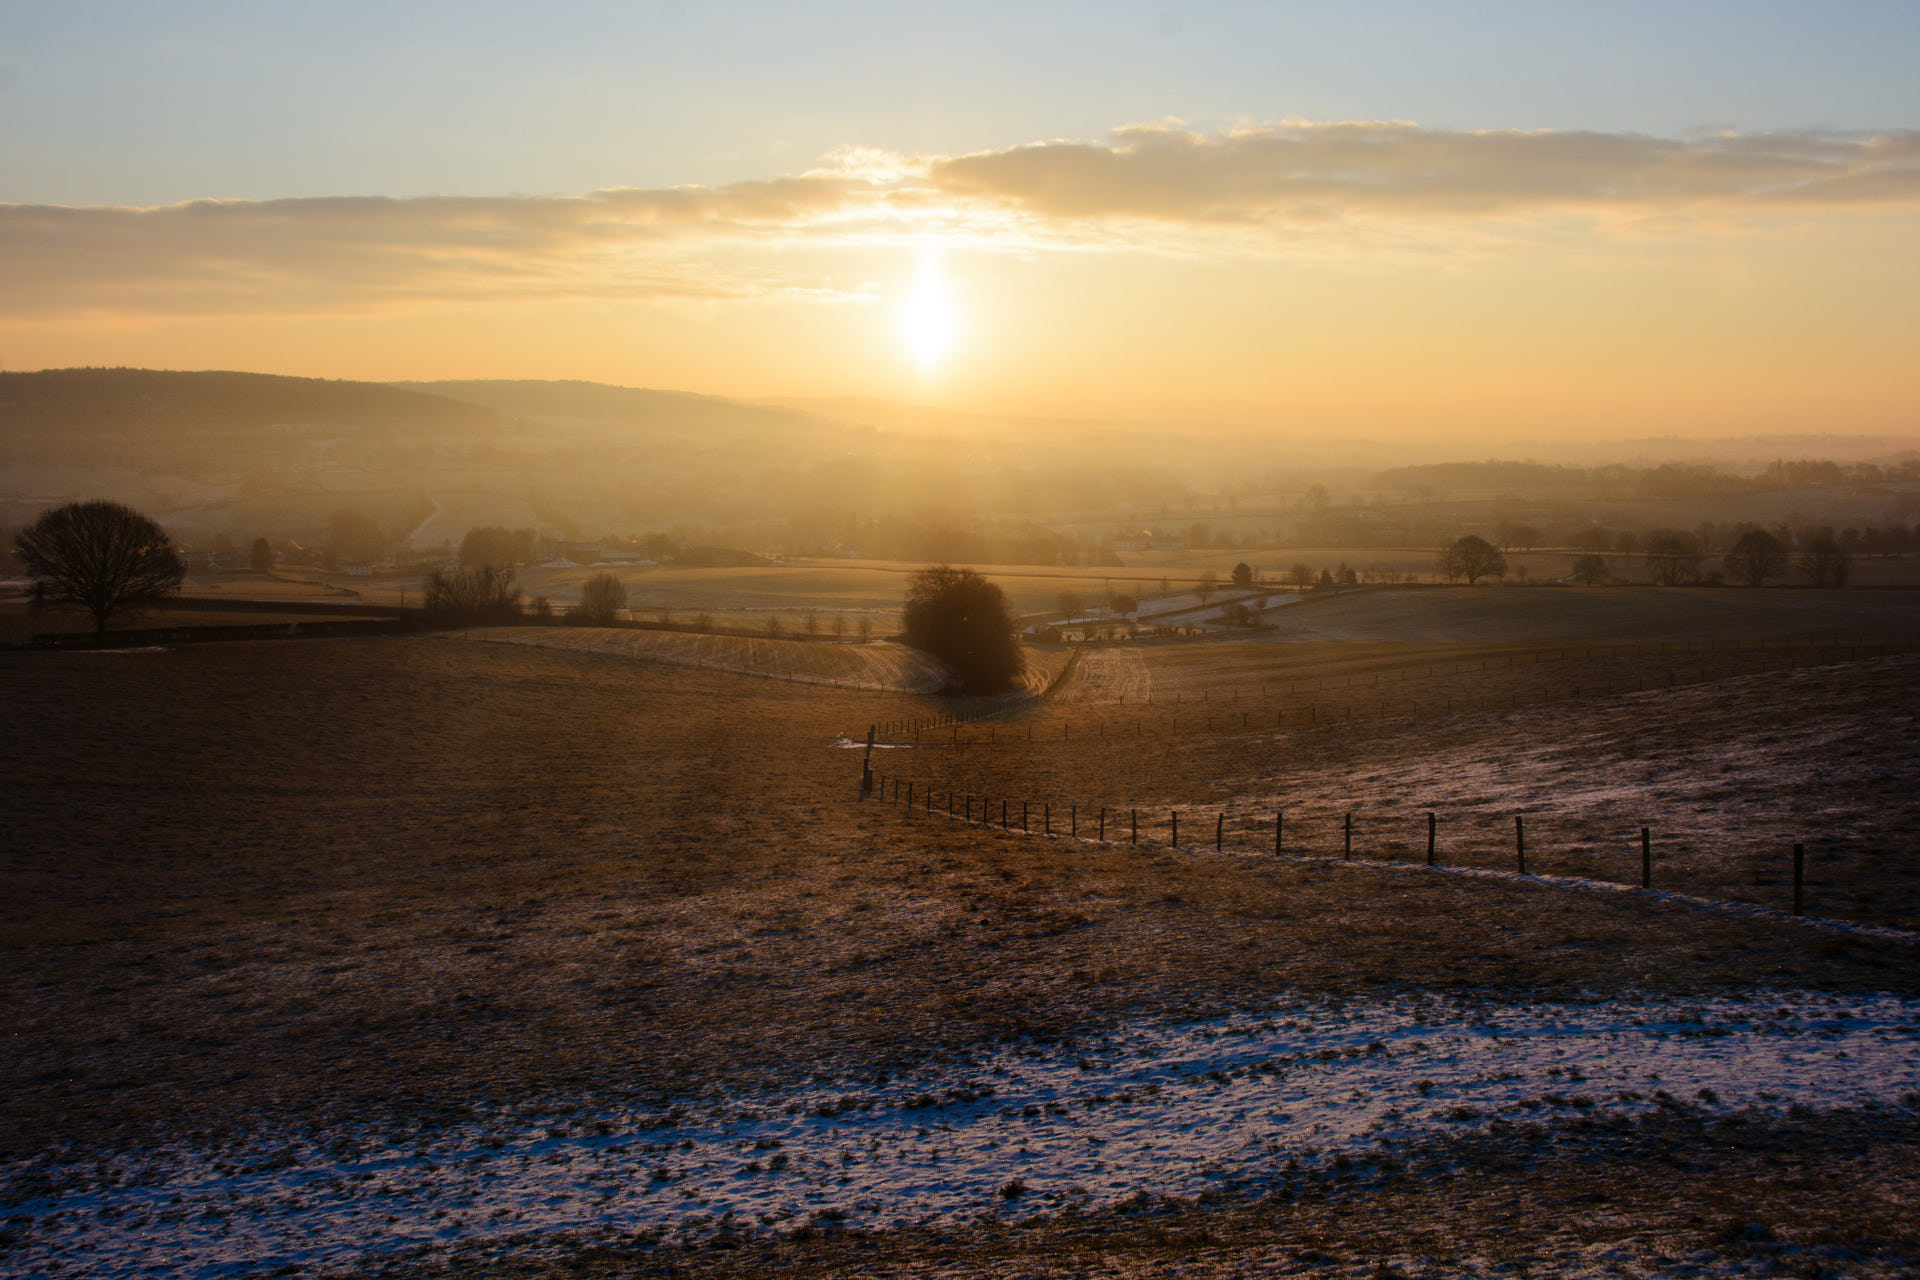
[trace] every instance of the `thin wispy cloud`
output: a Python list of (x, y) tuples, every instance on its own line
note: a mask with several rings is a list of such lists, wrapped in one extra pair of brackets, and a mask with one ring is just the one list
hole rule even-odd
[(1045, 216), (1067, 218), (1130, 217), (1192, 222), (1317, 220), (1361, 213), (1432, 217), (1572, 209), (1680, 210), (1701, 205), (1753, 207), (1848, 205), (1920, 200), (1920, 131), (1849, 139), (1803, 134), (1730, 135), (1687, 141), (1595, 132), (1439, 131), (1392, 123), (1296, 123), (1207, 136), (1164, 124), (1119, 129), (1107, 143), (1043, 143), (934, 161), (929, 180), (947, 194), (1013, 205)]
[(1131, 243), (1148, 245), (1156, 227), (1184, 239), (1219, 234), (1243, 250), (1250, 235), (1368, 224), (1457, 226), (1477, 220), (1584, 212), (1658, 218), (1682, 226), (1689, 217), (1873, 209), (1920, 202), (1920, 131), (1846, 137), (1808, 133), (1733, 134), (1688, 140), (1590, 132), (1440, 131), (1405, 123), (1288, 123), (1202, 135), (1170, 122), (1119, 129), (1103, 142), (1046, 142), (954, 157), (915, 157), (848, 149), (806, 174), (720, 187), (613, 189), (580, 196), (210, 200), (147, 208), (0, 205), (0, 268), (10, 283), (0, 314), (320, 311), (411, 302), (563, 297), (734, 299), (792, 290), (827, 297), (834, 291), (770, 258), (768, 251), (879, 247), (934, 233), (966, 244), (1032, 249), (1114, 243), (1115, 228), (1133, 228)]

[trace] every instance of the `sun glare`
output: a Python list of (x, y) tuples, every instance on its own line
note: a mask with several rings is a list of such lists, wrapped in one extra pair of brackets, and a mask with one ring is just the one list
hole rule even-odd
[(952, 341), (955, 326), (953, 309), (938, 259), (930, 255), (923, 259), (916, 285), (902, 312), (901, 321), (903, 334), (923, 372), (932, 371)]

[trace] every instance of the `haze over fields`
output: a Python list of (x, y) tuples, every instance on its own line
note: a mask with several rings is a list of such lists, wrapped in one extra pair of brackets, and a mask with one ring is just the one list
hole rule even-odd
[(743, 1278), (1565, 1280), (1920, 1275), (1920, 6), (1888, 0), (1353, 0), (611, 3), (0, 0), (0, 1203), (0, 1275), (86, 1280)]

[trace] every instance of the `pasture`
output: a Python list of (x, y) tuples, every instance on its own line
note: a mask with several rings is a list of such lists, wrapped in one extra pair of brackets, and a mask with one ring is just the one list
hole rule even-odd
[[(788, 1274), (1139, 1275), (1190, 1264), (1254, 1274), (1377, 1274), (1390, 1246), (1448, 1274), (1694, 1265), (1731, 1274), (1757, 1257), (1892, 1276), (1914, 1255), (1920, 1000), (1920, 890), (1910, 604), (1874, 593), (1877, 612), (1661, 613), (1691, 593), (1595, 594), (1587, 622), (1525, 611), (1535, 592), (1361, 594), (1297, 608), (1328, 634), (1090, 649), (1050, 697), (971, 706), (992, 715), (955, 726), (908, 662), (831, 671), (869, 648), (675, 635), (565, 628), (96, 654), (7, 654), (0, 689), (23, 749), (10, 766), (0, 979), (14, 1031), (0, 1073), (1, 1259), (16, 1273), (129, 1276), (151, 1266), (410, 1274)], [(1530, 818), (1530, 873), (1620, 881), (1636, 874), (1638, 826), (1656, 826), (1657, 888), (1735, 906), (1454, 870), (1510, 868), (1512, 814)], [(889, 794), (862, 801), (857, 740), (869, 724), (910, 724), (873, 753)], [(1782, 853), (1809, 844), (1809, 925), (1785, 917)], [(1139, 841), (1083, 838), (1098, 808), (1147, 814)], [(1443, 868), (1423, 866), (1427, 811), (1443, 816)], [(1286, 857), (1270, 854), (1275, 810), (1295, 824)], [(997, 823), (1001, 803), (1028, 805), (1030, 833)], [(1353, 859), (1338, 844), (1346, 812), (1359, 815)], [(975, 821), (944, 816), (956, 792)]]

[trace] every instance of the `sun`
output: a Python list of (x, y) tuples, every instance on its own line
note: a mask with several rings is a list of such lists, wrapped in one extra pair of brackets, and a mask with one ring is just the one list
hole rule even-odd
[(901, 329), (907, 344), (912, 350), (923, 372), (932, 372), (951, 343), (955, 328), (954, 310), (938, 258), (930, 254), (923, 258), (916, 284), (901, 313)]

